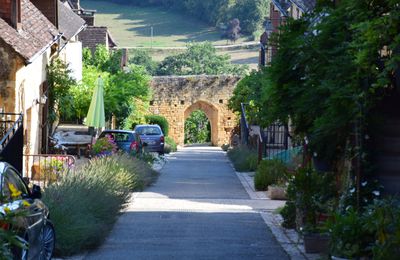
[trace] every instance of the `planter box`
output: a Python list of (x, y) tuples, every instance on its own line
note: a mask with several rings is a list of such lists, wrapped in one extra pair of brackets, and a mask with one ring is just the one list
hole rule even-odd
[(276, 186), (268, 186), (267, 195), (270, 199), (275, 200), (286, 200), (287, 198), (286, 191), (286, 187)]
[(304, 245), (306, 253), (329, 253), (329, 245), (330, 239), (329, 235), (325, 234), (315, 233), (311, 233), (309, 234), (305, 234), (303, 238), (304, 242)]

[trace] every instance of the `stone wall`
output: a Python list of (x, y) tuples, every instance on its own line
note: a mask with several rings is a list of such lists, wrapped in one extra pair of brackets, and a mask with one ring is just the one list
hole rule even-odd
[(152, 113), (162, 115), (167, 118), (170, 126), (170, 135), (179, 145), (183, 145), (184, 141), (184, 123), (186, 118), (194, 111), (199, 109), (205, 112), (211, 124), (211, 139), (213, 145), (222, 145), (230, 142), (231, 132), (235, 126), (236, 122), (236, 115), (227, 107), (228, 101), (232, 95), (235, 87), (240, 78), (236, 76), (223, 75), (217, 76), (211, 76), (202, 75), (198, 76), (176, 76), (154, 77), (152, 81), (151, 86), (153, 93), (153, 99), (150, 103), (150, 109)]

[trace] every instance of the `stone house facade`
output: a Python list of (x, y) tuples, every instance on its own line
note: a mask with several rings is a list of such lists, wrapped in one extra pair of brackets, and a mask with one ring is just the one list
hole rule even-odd
[[(63, 12), (59, 10), (61, 3), (57, 0), (0, 0), (0, 111), (10, 113), (22, 113), (24, 117), (24, 154), (40, 154), (47, 143), (47, 115), (46, 111), (47, 97), (47, 77), (46, 68), (53, 58), (59, 57), (65, 61), (69, 54), (68, 43), (75, 41), (76, 34), (84, 28), (84, 21), (78, 21), (74, 25), (62, 23)], [(69, 15), (75, 15), (70, 9)], [(77, 16), (73, 20), (81, 19)]]
[(260, 52), (260, 66), (264, 66), (270, 63), (272, 58), (275, 54), (277, 50), (277, 46), (270, 45), (269, 41), (270, 33), (279, 33), (279, 27), (289, 18), (298, 19), (304, 14), (313, 10), (315, 6), (316, 2), (315, 0), (272, 0), (270, 6), (270, 13), (265, 23), (266, 31), (261, 35), (260, 40), (261, 49)]

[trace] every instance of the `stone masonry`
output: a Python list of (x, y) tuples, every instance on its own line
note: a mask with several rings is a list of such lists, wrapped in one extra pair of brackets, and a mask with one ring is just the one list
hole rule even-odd
[(184, 124), (185, 120), (193, 111), (202, 110), (207, 116), (211, 125), (211, 141), (213, 145), (219, 146), (230, 142), (231, 133), (236, 124), (236, 116), (232, 111), (228, 109), (228, 101), (232, 95), (235, 87), (240, 78), (236, 76), (223, 75), (219, 76), (212, 76), (201, 75), (197, 76), (176, 76), (154, 77), (152, 81), (151, 86), (153, 93), (153, 99), (150, 103), (150, 111), (154, 114), (158, 114), (164, 116), (168, 120), (170, 128), (169, 135), (180, 145), (184, 145)]

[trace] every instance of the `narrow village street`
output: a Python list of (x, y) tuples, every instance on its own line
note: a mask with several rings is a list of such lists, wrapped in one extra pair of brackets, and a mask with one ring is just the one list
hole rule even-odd
[(227, 157), (218, 147), (187, 147), (169, 156), (168, 161), (162, 170), (158, 181), (144, 192), (134, 194), (133, 200), (126, 211), (118, 220), (111, 234), (100, 249), (87, 255), (85, 259), (260, 259), (288, 259), (286, 253), (275, 239), (259, 213), (268, 209), (265, 205), (265, 200), (251, 200), (231, 166)]

